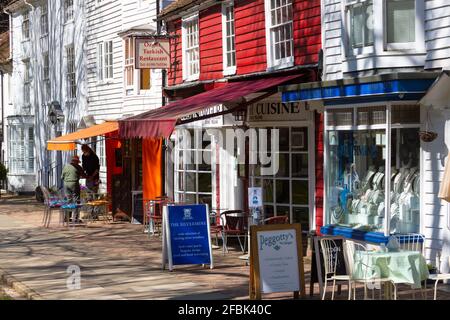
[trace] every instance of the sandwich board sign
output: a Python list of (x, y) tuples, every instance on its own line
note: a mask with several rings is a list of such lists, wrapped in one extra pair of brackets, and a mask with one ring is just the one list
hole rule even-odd
[(204, 204), (198, 204), (196, 205), (168, 205), (163, 208), (163, 258), (162, 267), (164, 270), (167, 263), (169, 266), (169, 270), (172, 271), (174, 265), (191, 265), (195, 264), (204, 265), (209, 264), (211, 269), (213, 268), (213, 259), (211, 242), (208, 205)]
[(303, 298), (305, 295), (305, 289), (302, 241), (301, 224), (291, 224), (255, 225), (250, 227), (251, 236), (250, 267), (250, 299), (261, 299), (261, 293), (288, 292), (294, 292), (294, 298), (299, 298), (299, 293)]

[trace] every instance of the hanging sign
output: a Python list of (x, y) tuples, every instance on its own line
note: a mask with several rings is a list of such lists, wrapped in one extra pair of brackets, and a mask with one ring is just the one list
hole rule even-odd
[(169, 39), (164, 39), (150, 38), (146, 39), (138, 38), (135, 41), (135, 69), (168, 69), (170, 66), (170, 44)]
[(251, 226), (250, 277), (250, 299), (261, 299), (261, 293), (286, 292), (294, 292), (294, 298), (298, 298), (300, 294), (303, 298), (305, 295), (305, 289), (301, 225), (299, 224), (275, 224), (271, 225)]
[(170, 272), (174, 265), (209, 264), (211, 269), (213, 268), (213, 261), (211, 241), (208, 209), (208, 205), (168, 205), (163, 208), (163, 270), (168, 262)]

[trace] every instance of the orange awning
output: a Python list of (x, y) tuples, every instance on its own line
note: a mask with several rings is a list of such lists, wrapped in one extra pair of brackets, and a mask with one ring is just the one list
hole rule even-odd
[(75, 150), (77, 141), (80, 140), (85, 139), (96, 136), (100, 136), (118, 130), (118, 121), (107, 121), (107, 122), (100, 124), (71, 133), (61, 136), (51, 140), (47, 141), (47, 150), (66, 151)]

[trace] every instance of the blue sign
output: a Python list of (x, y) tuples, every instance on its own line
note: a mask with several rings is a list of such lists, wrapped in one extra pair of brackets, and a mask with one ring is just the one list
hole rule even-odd
[(212, 265), (212, 256), (207, 205), (169, 205), (167, 208), (167, 216), (166, 225), (168, 246), (169, 264), (175, 265), (192, 264), (208, 264)]

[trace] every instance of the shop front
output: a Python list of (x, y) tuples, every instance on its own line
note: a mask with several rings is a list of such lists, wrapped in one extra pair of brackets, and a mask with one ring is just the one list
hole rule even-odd
[[(301, 223), (304, 231), (314, 230), (315, 226), (314, 210), (315, 168), (314, 113), (305, 109), (305, 104), (300, 102), (282, 103), (280, 93), (267, 98), (248, 107), (247, 122), (249, 130), (254, 130), (258, 138), (258, 145), (256, 149), (258, 154), (256, 165), (250, 165), (250, 186), (263, 188), (263, 215), (265, 219), (274, 216), (287, 216), (290, 223)], [(273, 165), (274, 161), (278, 162), (273, 173), (265, 173), (263, 169)], [(267, 148), (264, 147), (261, 140), (267, 141)], [(265, 158), (271, 159), (263, 164)], [(276, 134), (277, 140), (271, 140)], [(273, 145), (274, 141), (277, 145)]]
[(425, 142), (421, 141), (419, 132), (423, 130), (423, 121), (426, 112), (418, 103), (436, 78), (435, 73), (425, 74), (395, 74), (355, 79), (347, 79), (340, 82), (322, 82), (282, 88), (284, 102), (302, 101), (315, 106), (322, 110), (324, 117), (323, 139), (324, 149), (324, 223), (320, 230), (322, 234), (340, 235), (357, 240), (375, 243), (386, 243), (388, 235), (419, 233), (429, 237), (424, 221), (426, 214), (424, 210), (427, 200), (427, 192), (426, 187), (429, 182), (424, 169), (427, 165), (427, 160), (424, 156)]

